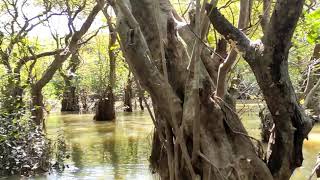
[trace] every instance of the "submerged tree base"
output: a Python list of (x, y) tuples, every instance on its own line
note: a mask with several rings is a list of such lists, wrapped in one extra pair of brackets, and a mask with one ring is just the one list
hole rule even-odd
[(99, 100), (96, 104), (96, 110), (94, 118), (94, 120), (99, 121), (111, 121), (115, 119), (115, 112), (114, 103), (114, 99), (112, 91), (109, 91), (107, 95), (107, 98), (103, 98), (99, 99)]

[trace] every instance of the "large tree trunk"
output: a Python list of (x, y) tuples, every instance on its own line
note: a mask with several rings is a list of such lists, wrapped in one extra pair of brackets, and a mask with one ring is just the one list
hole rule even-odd
[(76, 92), (76, 87), (72, 86), (67, 86), (63, 93), (63, 98), (61, 102), (61, 111), (64, 112), (78, 112), (80, 108), (79, 107), (79, 97)]
[(60, 72), (60, 73), (64, 80), (65, 85), (63, 94), (63, 98), (61, 102), (61, 110), (62, 112), (66, 111), (73, 112), (78, 112), (80, 108), (79, 107), (79, 97), (77, 93), (76, 87), (74, 86), (72, 81), (73, 81), (76, 72), (80, 63), (80, 59), (79, 57), (78, 50), (74, 53), (73, 53), (70, 59), (69, 65), (67, 69), (66, 70), (67, 72), (65, 73), (61, 71)]
[[(237, 115), (230, 107), (218, 98), (213, 97), (215, 86), (209, 74), (201, 61), (194, 64), (193, 73), (188, 67), (192, 53), (186, 49), (178, 35), (172, 14), (172, 8), (169, 2), (164, 0), (160, 1), (160, 6), (157, 10), (153, 10), (157, 1), (148, 0), (134, 1), (124, 3), (120, 0), (117, 3), (121, 13), (117, 14), (119, 22), (119, 32), (125, 57), (131, 69), (141, 84), (150, 94), (154, 104), (155, 116), (154, 122), (156, 128), (151, 159), (153, 169), (158, 173), (162, 179), (251, 179), (273, 179), (266, 165), (260, 158), (262, 154), (257, 154), (255, 148)], [(200, 78), (198, 87), (192, 85), (195, 81), (194, 75)], [(190, 39), (196, 40), (194, 34)], [(206, 60), (213, 60), (210, 56)], [(211, 62), (215, 64), (220, 62)], [(168, 76), (162, 74), (161, 71)]]
[(113, 93), (111, 93), (111, 89), (110, 86), (107, 90), (105, 95), (96, 102), (95, 107), (95, 113), (94, 120), (99, 121), (110, 121), (115, 119), (114, 99)]

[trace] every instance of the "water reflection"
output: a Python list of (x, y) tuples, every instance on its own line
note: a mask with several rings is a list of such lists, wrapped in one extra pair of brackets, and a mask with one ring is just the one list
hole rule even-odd
[[(116, 122), (96, 122), (92, 120), (93, 115), (74, 115), (70, 114), (58, 115), (51, 115), (48, 120), (47, 130), (50, 136), (56, 135), (58, 130), (61, 128), (69, 148), (71, 157), (68, 161), (69, 167), (61, 174), (52, 174), (45, 177), (40, 177), (40, 179), (55, 179), (59, 178), (66, 179), (113, 179), (120, 180), (125, 179), (136, 180), (134, 179), (148, 180), (157, 179), (151, 175), (148, 166), (148, 160), (150, 153), (151, 138), (153, 127), (152, 122), (147, 113), (138, 113), (127, 114), (123, 113), (118, 114)], [(304, 154), (305, 160), (302, 168), (295, 171), (294, 175), (291, 179), (296, 180), (307, 179), (314, 165), (315, 158), (320, 149), (320, 126), (316, 125), (309, 136), (309, 141), (306, 141), (304, 147)], [(249, 106), (251, 110), (241, 114), (241, 118), (250, 135), (260, 139), (259, 120), (257, 114), (257, 107)], [(237, 109), (242, 109), (242, 106), (238, 106)]]
[(67, 168), (62, 174), (52, 174), (45, 177), (49, 179), (61, 178), (72, 179), (153, 179), (148, 168), (148, 162), (150, 142), (153, 126), (147, 114), (135, 113), (131, 115), (122, 113), (118, 114), (117, 121), (113, 122), (96, 122), (92, 120), (93, 115), (73, 115), (69, 114), (61, 115), (53, 115), (49, 117), (47, 127), (49, 136), (53, 136), (61, 128), (70, 152), (70, 158), (67, 162), (71, 168)]
[[(303, 153), (304, 157), (303, 166), (295, 170), (294, 174), (291, 178), (291, 180), (301, 180), (308, 179), (315, 164), (316, 157), (317, 155), (320, 151), (320, 124), (316, 124), (313, 128), (308, 137), (309, 140), (304, 140)], [(259, 126), (260, 120), (258, 116), (258, 112), (259, 108), (255, 105), (250, 104), (245, 108), (249, 107), (250, 111), (245, 111), (240, 117), (249, 134), (250, 135), (256, 138), (260, 139), (260, 131)], [(244, 105), (239, 105), (238, 104), (237, 109), (242, 109)], [(314, 179), (316, 179), (315, 176)]]

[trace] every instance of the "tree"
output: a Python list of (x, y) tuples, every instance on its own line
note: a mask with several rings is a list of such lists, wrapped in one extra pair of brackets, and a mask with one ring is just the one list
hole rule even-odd
[(285, 0), (278, 0), (276, 4), (261, 43), (254, 43), (239, 30), (229, 23), (220, 13), (214, 5), (208, 5), (206, 9), (211, 22), (216, 30), (240, 52), (253, 71), (267, 103), (275, 123), (274, 140), (269, 143), (270, 149), (265, 163), (259, 150), (254, 145), (255, 140), (248, 135), (237, 115), (232, 108), (219, 97), (215, 96), (217, 68), (220, 64), (220, 58), (211, 57), (212, 50), (203, 44), (201, 40), (205, 34), (208, 20), (205, 14), (204, 5), (200, 6), (200, 1), (195, 1), (195, 14), (194, 29), (187, 24), (183, 26), (185, 22), (175, 23), (181, 19), (167, 0), (155, 1), (156, 0), (127, 1), (117, 0), (117, 6), (118, 30), (124, 55), (133, 73), (152, 98), (154, 109), (153, 119), (155, 126), (151, 163), (154, 170), (158, 172), (162, 179), (289, 179), (295, 168), (301, 165), (303, 159), (302, 154), (302, 144), (312, 126), (311, 120), (307, 118), (303, 110), (299, 105), (289, 78), (287, 59), (292, 35), (303, 6), (303, 1)]
[[(213, 96), (216, 85), (216, 79), (211, 79), (217, 72), (211, 67), (218, 67), (220, 62), (213, 61), (210, 49), (198, 42), (194, 43), (200, 35), (199, 25), (201, 20), (205, 19), (203, 6), (200, 11), (199, 1), (197, 5), (195, 36), (188, 26), (179, 27), (182, 39), (177, 36), (177, 27), (175, 23), (179, 18), (168, 1), (161, 1), (159, 6), (158, 1), (144, 0), (132, 3), (117, 1), (119, 9), (118, 17), (119, 25), (118, 29), (125, 57), (132, 71), (144, 88), (149, 92), (153, 102), (155, 114), (153, 119), (156, 127), (151, 158), (152, 166), (160, 175), (164, 179), (196, 179), (199, 175), (204, 179), (222, 179), (226, 177), (234, 179), (239, 175), (245, 179), (253, 179), (253, 176), (260, 179), (272, 179), (271, 175), (267, 167), (258, 156), (252, 143), (238, 117), (230, 107), (219, 98)], [(158, 151), (161, 146), (165, 147), (162, 151)], [(201, 12), (203, 18), (199, 18)], [(183, 42), (187, 42), (187, 48)], [(252, 165), (256, 168), (248, 168)], [(184, 37), (183, 33), (189, 35)], [(211, 74), (206, 70), (210, 69)], [(203, 50), (195, 50), (198, 48)]]
[[(4, 0), (1, 4), (8, 17), (2, 19), (2, 25), (0, 33), (0, 55), (1, 59), (0, 63), (6, 68), (7, 83), (2, 90), (3, 94), (7, 97), (4, 101), (2, 107), (6, 113), (12, 114), (19, 113), (15, 111), (24, 107), (23, 96), (24, 90), (28, 86), (24, 85), (30, 82), (22, 82), (21, 76), (21, 72), (24, 67), (31, 73), (36, 59), (54, 55), (61, 52), (61, 48), (51, 51), (37, 53), (37, 44), (32, 41), (28, 36), (31, 31), (35, 28), (51, 18), (51, 17), (64, 14), (64, 12), (55, 12), (52, 4), (49, 0), (37, 5), (42, 8), (42, 12), (34, 16), (29, 17), (25, 12), (28, 7), (30, 8), (26, 0)], [(30, 80), (29, 76), (26, 81)], [(29, 63), (31, 60), (33, 63)]]
[[(104, 6), (105, 1), (98, 1), (92, 9), (86, 18), (79, 30), (76, 30), (72, 26), (72, 22), (79, 12), (75, 11), (73, 15), (69, 15), (69, 25), (73, 28), (70, 28), (70, 33), (65, 37), (66, 42), (62, 52), (58, 54), (54, 55), (54, 59), (47, 69), (42, 75), (39, 80), (38, 80), (31, 85), (31, 90), (32, 108), (33, 106), (32, 115), (37, 125), (41, 125), (43, 118), (43, 101), (42, 90), (45, 85), (50, 81), (57, 70), (62, 67), (62, 64), (67, 60), (70, 55), (75, 53), (80, 46), (86, 41), (91, 39), (90, 37), (86, 40), (81, 40), (85, 34), (86, 34), (94, 20), (96, 16), (99, 12)], [(78, 8), (81, 10), (81, 7)]]
[(268, 167), (274, 178), (275, 179), (289, 179), (295, 168), (301, 166), (303, 160), (302, 149), (303, 141), (307, 136), (312, 127), (311, 120), (305, 114), (303, 110), (298, 103), (288, 73), (288, 55), (292, 36), (303, 7), (304, 1), (284, 0), (278, 0), (273, 11), (270, 22), (268, 22), (264, 36), (260, 43), (254, 43), (233, 26), (221, 15), (217, 9), (212, 6), (208, 6), (207, 10), (210, 20), (215, 28), (228, 40), (235, 42), (238, 50), (243, 53), (243, 56), (250, 66), (256, 78), (261, 89), (275, 124), (275, 128), (273, 132), (275, 138), (269, 140), (269, 150), (267, 160)]
[(108, 5), (103, 9), (103, 13), (107, 20), (107, 23), (109, 31), (109, 36), (108, 49), (107, 49), (109, 57), (109, 73), (108, 77), (109, 83), (108, 87), (105, 89), (102, 96), (98, 101), (96, 105), (96, 112), (94, 118), (95, 120), (100, 121), (107, 121), (114, 120), (115, 118), (115, 98), (114, 91), (116, 84), (116, 47), (117, 37), (116, 28), (115, 28), (113, 23), (112, 22), (112, 17), (109, 15), (108, 10), (109, 5)]
[(63, 78), (65, 86), (64, 88), (62, 101), (61, 102), (61, 110), (62, 112), (67, 111), (75, 112), (79, 111), (79, 98), (76, 91), (76, 87), (72, 81), (76, 75), (76, 71), (80, 63), (80, 61), (79, 52), (76, 51), (75, 53), (71, 55), (70, 61), (69, 65), (66, 70), (68, 72), (64, 73), (61, 69), (60, 74)]
[(304, 91), (305, 100), (304, 101), (304, 107), (308, 109), (312, 109), (316, 115), (320, 115), (320, 105), (319, 98), (317, 94), (318, 90), (320, 86), (320, 79), (318, 74), (320, 71), (320, 69), (316, 66), (320, 64), (320, 44), (316, 44), (314, 48), (312, 56), (310, 60), (310, 64), (308, 65), (307, 78), (307, 79)]
[(133, 91), (132, 86), (133, 80), (131, 76), (131, 72), (129, 70), (129, 72), (126, 84), (124, 88), (124, 100), (123, 98), (124, 104), (124, 111), (127, 112), (132, 112), (133, 110), (132, 105)]

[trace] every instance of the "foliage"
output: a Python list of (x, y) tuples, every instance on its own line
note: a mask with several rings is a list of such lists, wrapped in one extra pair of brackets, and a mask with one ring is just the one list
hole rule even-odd
[(308, 42), (313, 43), (320, 43), (320, 8), (318, 8), (318, 9), (306, 15), (306, 21), (308, 29), (308, 31), (307, 38)]
[(61, 172), (65, 169), (66, 165), (65, 166), (64, 160), (69, 158), (69, 156), (66, 141), (65, 143), (65, 139), (62, 133), (60, 132), (58, 132), (58, 135), (56, 139), (52, 144), (51, 151), (52, 149), (52, 157), (53, 159), (51, 163), (52, 163), (52, 166), (56, 171)]
[(35, 126), (33, 122), (30, 118), (12, 119), (1, 115), (0, 120), (0, 176), (12, 175), (14, 174), (28, 176), (43, 172), (49, 170), (50, 164), (50, 141), (46, 138), (44, 134), (39, 127)]
[(26, 115), (19, 119), (15, 118), (15, 119), (1, 115), (0, 118), (0, 176), (18, 175), (27, 176), (31, 176), (53, 170), (60, 172), (64, 170), (65, 166), (64, 161), (69, 156), (67, 152), (67, 147), (62, 134), (59, 132), (55, 140), (49, 140), (40, 127), (35, 125), (32, 119), (27, 117)]

